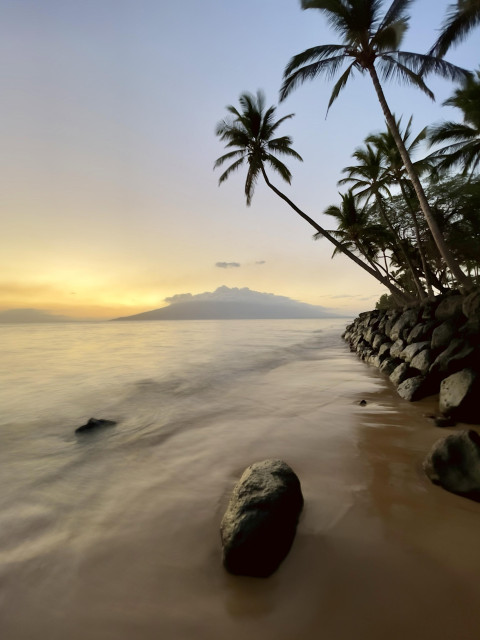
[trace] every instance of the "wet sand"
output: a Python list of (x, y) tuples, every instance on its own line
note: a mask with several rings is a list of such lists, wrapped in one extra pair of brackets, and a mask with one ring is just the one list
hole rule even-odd
[[(319, 640), (475, 640), (480, 631), (480, 505), (432, 486), (420, 468), (429, 446), (455, 429), (439, 429), (425, 416), (436, 409), (432, 398), (411, 405), (401, 400), (383, 376), (362, 363), (339, 341), (326, 351), (321, 367), (318, 360), (292, 363), (225, 393), (223, 410), (200, 416), (195, 429), (186, 429), (165, 440), (153, 430), (130, 445), (126, 438), (105, 458), (97, 441), (85, 447), (86, 457), (31, 487), (31, 498), (18, 506), (14, 517), (1, 519), (0, 635), (7, 640), (225, 640)], [(290, 555), (272, 577), (266, 580), (229, 576), (222, 568), (218, 527), (234, 483), (248, 464), (267, 457), (283, 457), (299, 475), (306, 503)]]

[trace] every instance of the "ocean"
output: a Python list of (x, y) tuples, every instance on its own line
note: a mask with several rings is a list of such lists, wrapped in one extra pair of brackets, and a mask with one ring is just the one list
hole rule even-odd
[[(411, 405), (400, 400), (386, 378), (356, 358), (340, 338), (347, 319), (252, 320), (1, 325), (0, 412), (0, 638), (7, 640), (245, 640), (308, 640), (477, 639), (480, 626), (480, 547), (480, 505), (450, 494), (430, 484), (421, 471), (422, 458), (433, 443), (451, 430), (439, 431), (426, 416), (435, 410), (432, 398)], [(219, 525), (234, 484), (248, 464), (270, 457), (285, 459), (299, 475), (306, 503), (292, 550), (277, 572), (267, 580), (231, 576), (222, 569)], [(89, 433), (74, 433), (91, 417), (115, 420), (117, 425)]]

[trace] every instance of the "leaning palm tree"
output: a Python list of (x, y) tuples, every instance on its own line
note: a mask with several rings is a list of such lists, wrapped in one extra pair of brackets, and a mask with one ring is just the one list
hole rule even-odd
[(457, 107), (463, 111), (463, 123), (445, 122), (430, 127), (428, 138), (431, 145), (441, 143), (450, 143), (433, 152), (429, 157), (436, 162), (436, 168), (441, 171), (446, 171), (456, 166), (460, 166), (463, 170), (464, 175), (468, 174), (473, 175), (480, 167), (480, 71), (477, 70), (476, 75), (467, 79), (462, 88), (457, 90), (452, 96), (443, 103), (446, 106)]
[(355, 71), (368, 74), (372, 81), (386, 120), (416, 192), (424, 215), (440, 252), (459, 285), (468, 289), (472, 283), (460, 268), (446, 244), (433, 216), (423, 189), (397, 127), (395, 120), (384, 95), (379, 75), (385, 80), (394, 77), (421, 90), (433, 99), (433, 94), (426, 85), (421, 74), (432, 72), (453, 80), (463, 79), (468, 76), (468, 72), (435, 56), (418, 54), (399, 50), (409, 19), (406, 11), (413, 0), (394, 0), (384, 15), (380, 13), (382, 0), (301, 0), (302, 9), (317, 9), (324, 13), (334, 30), (341, 35), (343, 43), (315, 46), (293, 57), (285, 69), (280, 98), (285, 99), (292, 90), (306, 80), (314, 78), (322, 74), (332, 77), (339, 71), (344, 62), (348, 60), (348, 65), (334, 86), (328, 107), (332, 105)]
[(480, 24), (480, 0), (460, 0), (448, 6), (446, 18), (441, 29), (441, 34), (431, 49), (430, 54), (439, 57), (443, 57), (451, 46), (463, 40), (477, 24)]
[(300, 209), (283, 193), (271, 183), (265, 168), (269, 167), (290, 185), (291, 179), (291, 172), (277, 156), (287, 156), (302, 160), (301, 156), (291, 147), (292, 139), (288, 136), (276, 137), (278, 126), (294, 115), (292, 113), (275, 121), (276, 108), (272, 106), (266, 108), (264, 95), (259, 90), (255, 96), (246, 92), (239, 95), (240, 110), (231, 105), (227, 106), (230, 117), (221, 121), (216, 128), (216, 133), (230, 151), (218, 158), (213, 168), (221, 167), (227, 162), (233, 161), (219, 178), (219, 184), (223, 183), (231, 174), (243, 166), (248, 167), (244, 190), (248, 207), (251, 203), (255, 187), (259, 177), (263, 178), (268, 187), (314, 228), (316, 232), (328, 239), (334, 246), (389, 289), (401, 303), (409, 302), (409, 297), (395, 287), (391, 283), (347, 248), (331, 234)]

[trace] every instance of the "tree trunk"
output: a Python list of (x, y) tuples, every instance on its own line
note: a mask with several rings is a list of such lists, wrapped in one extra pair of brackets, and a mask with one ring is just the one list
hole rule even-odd
[(376, 279), (383, 285), (388, 288), (397, 301), (402, 304), (407, 304), (415, 301), (410, 296), (391, 284), (388, 280), (378, 273), (347, 249), (326, 230), (324, 229), (311, 218), (297, 207), (288, 197), (279, 190), (270, 182), (266, 173), (262, 165), (262, 175), (268, 187), (278, 196), (283, 200), (300, 216), (305, 220), (318, 232), (330, 241), (336, 248), (347, 256), (359, 266)]
[(381, 215), (386, 223), (396, 241), (399, 248), (412, 275), (413, 280), (418, 292), (420, 300), (425, 300), (426, 295), (413, 265), (402, 243), (398, 234), (386, 213), (378, 189), (375, 193), (377, 205)]
[(368, 69), (389, 128), (395, 141), (418, 198), (420, 206), (438, 249), (442, 257), (445, 261), (456, 280), (460, 288), (469, 291), (473, 286), (471, 280), (464, 274), (451, 253), (435, 220), (431, 210), (424, 191), (402, 139), (394, 118), (388, 106), (375, 68), (372, 64)]
[(402, 193), (403, 197), (412, 216), (417, 241), (417, 245), (426, 281), (429, 298), (434, 300), (434, 296), (428, 272), (425, 254), (421, 245), (421, 239), (418, 221), (416, 213), (410, 201), (405, 189), (405, 186), (401, 177), (399, 177), (398, 180)]

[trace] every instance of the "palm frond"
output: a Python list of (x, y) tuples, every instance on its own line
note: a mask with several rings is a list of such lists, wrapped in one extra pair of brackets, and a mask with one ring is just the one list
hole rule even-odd
[(371, 41), (371, 44), (380, 52), (388, 51), (388, 50), (392, 51), (398, 49), (403, 39), (404, 34), (408, 28), (408, 23), (404, 20), (398, 20), (380, 30), (380, 29), (376, 32)]
[(393, 0), (393, 1), (389, 8), (385, 14), (383, 19), (378, 28), (378, 33), (389, 27), (394, 23), (398, 21), (408, 21), (408, 16), (405, 15), (409, 7), (413, 2), (415, 0)]
[(434, 100), (434, 94), (425, 84), (421, 76), (413, 71), (398, 60), (398, 54), (401, 52), (392, 52), (389, 54), (381, 54), (377, 60), (377, 62), (381, 74), (384, 80), (388, 80), (394, 77), (401, 80), (402, 82), (416, 86), (430, 98)]
[(478, 138), (480, 144), (479, 131), (465, 124), (450, 122), (444, 122), (437, 125), (431, 126), (428, 131), (428, 136), (429, 144), (431, 145), (444, 142), (450, 140), (461, 142), (473, 140)]
[(462, 82), (471, 76), (471, 72), (458, 66), (448, 62), (438, 57), (426, 54), (422, 54), (402, 51), (397, 51), (396, 56), (397, 60), (409, 68), (413, 71), (422, 75), (426, 75), (433, 73), (445, 79), (449, 80)]
[(267, 153), (264, 159), (289, 185), (291, 182), (292, 175), (290, 171), (286, 166), (286, 165), (273, 155)]
[(335, 85), (331, 94), (327, 109), (327, 114), (334, 101), (336, 100), (342, 89), (346, 86), (354, 65), (354, 63), (352, 63), (341, 76)]
[(292, 57), (284, 71), (284, 78), (290, 75), (299, 68), (311, 62), (318, 62), (327, 59), (340, 52), (345, 53), (346, 45), (323, 45), (310, 48)]
[(226, 179), (244, 163), (245, 158), (242, 157), (231, 165), (224, 173), (220, 176), (218, 184), (222, 184)]
[(217, 168), (221, 166), (228, 160), (232, 159), (236, 157), (241, 156), (243, 157), (245, 153), (243, 150), (239, 149), (225, 154), (217, 159), (214, 164), (214, 168)]
[(480, 0), (466, 0), (449, 5), (447, 16), (442, 26), (442, 33), (432, 47), (428, 54), (438, 57), (443, 57), (452, 45), (463, 40), (476, 25), (480, 23)]
[(328, 76), (333, 77), (344, 61), (346, 56), (342, 55), (341, 56), (337, 56), (302, 67), (287, 77), (284, 81), (280, 91), (280, 101), (282, 101), (300, 84), (301, 84), (307, 80), (313, 79), (319, 75), (324, 74)]

